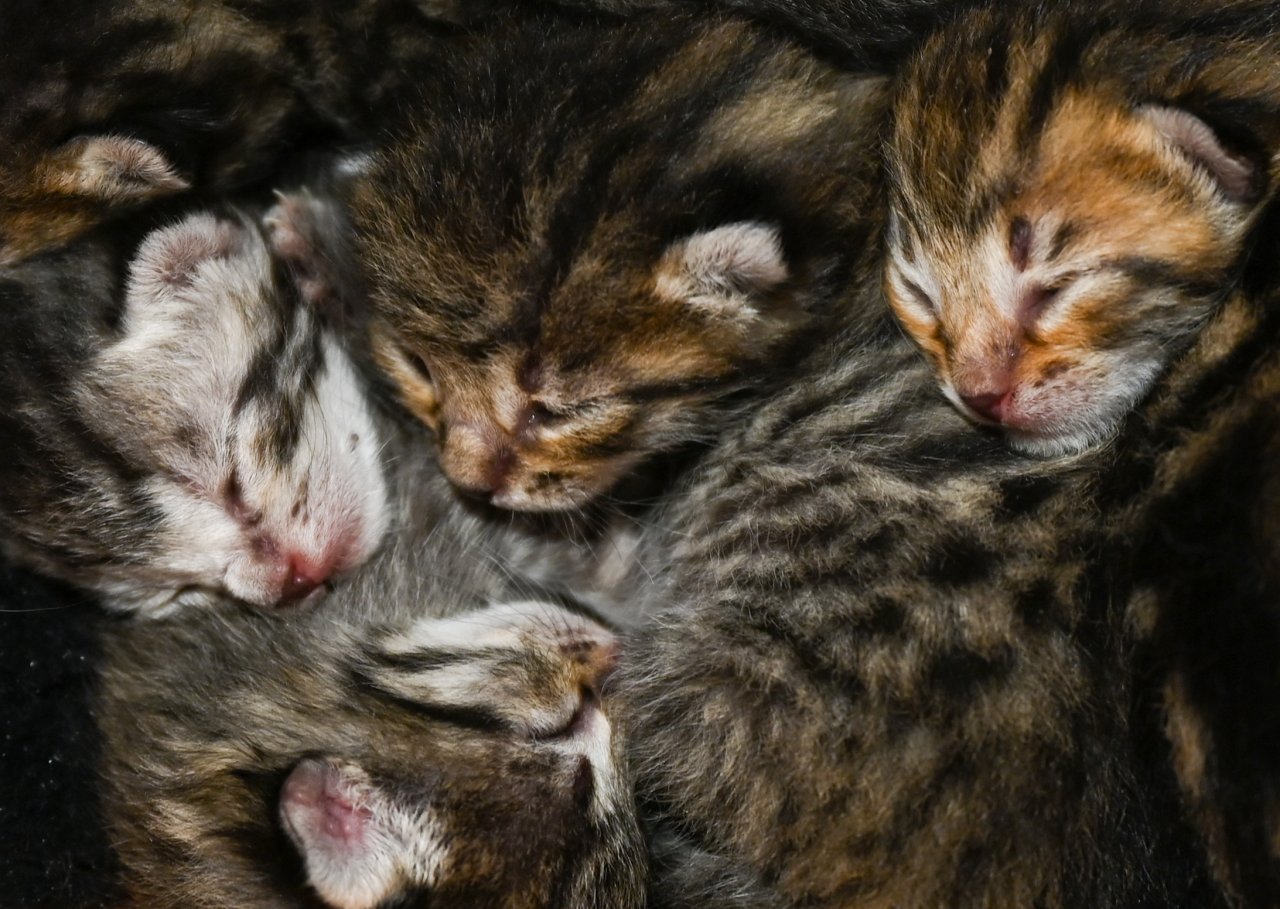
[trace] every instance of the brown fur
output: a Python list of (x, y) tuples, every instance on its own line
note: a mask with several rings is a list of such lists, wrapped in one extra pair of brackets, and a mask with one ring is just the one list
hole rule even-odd
[(1086, 446), (1107, 438), (1146, 391), (1170, 355), (1182, 347), (1232, 288), (1249, 247), (1249, 232), (1275, 184), (1280, 135), (1273, 125), (1280, 103), (1279, 38), (1265, 4), (1236, 2), (1213, 15), (1189, 3), (1098, 6), (1066, 2), (1033, 11), (1002, 7), (971, 13), (927, 43), (901, 79), (889, 152), (897, 223), (886, 281), (888, 297), (905, 329), (927, 354), (947, 395), (967, 416), (1002, 427), (1016, 445), (1047, 453)]
[(586, 505), (654, 455), (709, 437), (721, 420), (727, 397), (764, 383), (822, 311), (841, 247), (863, 243), (865, 235), (844, 233), (875, 174), (872, 146), (883, 98), (880, 82), (841, 74), (759, 29), (716, 19), (701, 22), (668, 16), (610, 26), (550, 19), (510, 20), (448, 57), (443, 65), (454, 91), (411, 109), (355, 196), (355, 213), (378, 316), (378, 354), (412, 412), (436, 430), (442, 466), (457, 486), (510, 509), (557, 510)]
[[(438, 20), (461, 18), (462, 9), (454, 3), (375, 0), (360, 2), (252, 0), (246, 3), (211, 0), (130, 0), (105, 4), (82, 0), (15, 0), (0, 9), (0, 34), (7, 35), (0, 75), (0, 264), (17, 262), (43, 249), (61, 246), (99, 222), (189, 189), (227, 191), (266, 175), (289, 148), (336, 135), (355, 141), (372, 134), (380, 106), (399, 88), (422, 81), (418, 70), (447, 31)], [(160, 166), (137, 169), (139, 155)]]

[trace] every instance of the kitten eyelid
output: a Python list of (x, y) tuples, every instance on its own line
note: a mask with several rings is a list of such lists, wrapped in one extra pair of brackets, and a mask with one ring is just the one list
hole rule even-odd
[(899, 273), (898, 278), (900, 284), (911, 296), (915, 297), (917, 303), (926, 308), (930, 313), (937, 314), (938, 310), (938, 306), (934, 300), (925, 290), (912, 280)]
[(403, 350), (402, 354), (420, 378), (433, 386), (435, 385), (435, 381), (430, 366), (425, 357), (419, 353), (408, 350)]

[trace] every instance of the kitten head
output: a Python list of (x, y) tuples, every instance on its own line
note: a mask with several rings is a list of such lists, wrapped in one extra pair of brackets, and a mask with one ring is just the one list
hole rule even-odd
[[(339, 909), (371, 909), (394, 899), (399, 904), (441, 906), (475, 904), (482, 893), (511, 906), (614, 905), (609, 899), (634, 898), (635, 857), (622, 831), (634, 832), (618, 813), (629, 810), (630, 800), (600, 690), (617, 657), (613, 636), (593, 622), (546, 604), (522, 601), (443, 620), (424, 620), (379, 642), (365, 676), (376, 689), (471, 731), (453, 736), (474, 740), (452, 754), (442, 741), (443, 766), (433, 766), (427, 753), (422, 763), (399, 767), (373, 758), (356, 762), (331, 756), (305, 759), (292, 769), (280, 794), (280, 813), (285, 831), (303, 858), (308, 882), (325, 903)], [(620, 859), (622, 869), (605, 868)]]
[(442, 469), (457, 487), (507, 509), (543, 511), (579, 507), (598, 497), (649, 456), (699, 438), (709, 429), (702, 410), (743, 383), (742, 365), (758, 360), (792, 332), (803, 314), (787, 305), (784, 288), (789, 275), (776, 226), (750, 220), (717, 226), (673, 240), (657, 255), (629, 257), (621, 240), (609, 240), (611, 247), (593, 250), (540, 307), (509, 288), (499, 289), (481, 316), (451, 330), (410, 313), (388, 312), (375, 335), (375, 350), (382, 366), (396, 382), (409, 409), (436, 431)]
[(948, 31), (929, 45), (903, 81), (889, 153), (894, 186), (885, 287), (901, 325), (930, 358), (946, 396), (974, 422), (999, 426), (1017, 447), (1044, 455), (1077, 450), (1107, 438), (1232, 287), (1266, 175), (1199, 116), (1173, 102), (1132, 98), (1129, 92), (1097, 74), (1121, 70), (1122, 49), (1105, 65), (1078, 48), (1077, 72), (1058, 73), (1068, 53), (1053, 42), (1068, 43), (1052, 21), (1010, 34), (979, 25)]
[(643, 904), (644, 851), (619, 737), (602, 686), (618, 655), (613, 637), (593, 622), (546, 603), (512, 603), (439, 619), (400, 620), (384, 631), (327, 620), (252, 626), (240, 614), (222, 621), (169, 623), (113, 652), (106, 680), (105, 718), (113, 827), (133, 894), (141, 905), (156, 894), (215, 907), (371, 909), (381, 906), (629, 909)]
[(120, 336), (93, 361), (77, 403), (112, 445), (148, 477), (142, 484), (154, 515), (154, 544), (148, 558), (120, 582), (122, 596), (153, 612), (218, 593), (262, 607), (300, 601), (323, 587), (331, 576), (362, 563), (376, 547), (386, 523), (386, 495), (378, 458), (379, 443), (357, 374), (335, 336), (299, 298), (298, 288), (275, 265), (261, 228), (241, 218), (196, 214), (146, 237), (130, 267)]
[[(652, 457), (709, 438), (719, 429), (733, 395), (769, 383), (825, 302), (834, 259), (853, 243), (830, 228), (835, 207), (858, 200), (863, 159), (849, 152), (875, 125), (872, 84), (826, 69), (808, 57), (743, 25), (663, 19), (623, 28), (524, 25), (460, 54), (450, 81), (466, 88), (428, 112), (418, 112), (377, 157), (355, 193), (355, 219), (376, 313), (376, 353), (412, 412), (435, 429), (443, 469), (456, 486), (503, 508), (552, 512), (586, 505)], [(510, 58), (561, 69), (558, 79), (532, 79), (505, 64)]]

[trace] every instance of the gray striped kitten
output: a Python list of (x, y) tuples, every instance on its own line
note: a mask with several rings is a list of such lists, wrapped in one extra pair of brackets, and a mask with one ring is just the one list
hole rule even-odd
[(282, 619), (246, 611), (201, 612), (181, 621), (120, 625), (108, 632), (99, 715), (104, 742), (108, 818), (132, 898), (148, 907), (373, 909), (380, 906), (624, 909), (642, 904), (645, 855), (610, 707), (600, 687), (617, 658), (616, 643), (603, 626), (561, 607), (512, 595), (497, 558), (494, 533), (454, 508), (444, 480), (411, 452), (422, 440), (390, 431), (397, 513), (391, 542), (368, 567), (316, 608)]
[(320, 288), (294, 276), (272, 255), (266, 228), (240, 213), (193, 213), (146, 235), (135, 249), (98, 239), (0, 271), (0, 382), (8, 397), (0, 411), (0, 546), (13, 558), (99, 594), (110, 607), (157, 617), (181, 607), (233, 600), (261, 607), (299, 602), (319, 593), (332, 576), (363, 562), (377, 546), (386, 522), (385, 492), (377, 455), (379, 444), (366, 403), (365, 387), (344, 347), (342, 333), (318, 310)]

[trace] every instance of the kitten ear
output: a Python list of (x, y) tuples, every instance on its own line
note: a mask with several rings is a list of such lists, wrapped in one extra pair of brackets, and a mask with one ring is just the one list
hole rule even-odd
[(71, 140), (62, 146), (55, 155), (52, 167), (61, 186), (74, 194), (98, 199), (110, 205), (132, 205), (146, 200), (175, 194), (189, 188), (189, 182), (177, 174), (173, 166), (159, 149), (141, 140), (119, 136), (89, 136)]
[(1139, 108), (1139, 115), (1153, 126), (1170, 143), (1193, 162), (1202, 168), (1213, 178), (1224, 195), (1233, 202), (1250, 202), (1257, 196), (1256, 167), (1246, 157), (1231, 151), (1224, 146), (1214, 131), (1205, 121), (1183, 109), (1169, 106), (1149, 104)]
[(655, 278), (655, 289), (660, 295), (685, 301), (692, 306), (739, 320), (753, 320), (759, 316), (769, 294), (787, 281), (789, 273), (777, 227), (759, 222), (745, 220), (698, 232), (672, 243), (660, 259)]
[(340, 228), (338, 214), (332, 203), (319, 198), (305, 190), (291, 192), (276, 192), (277, 202), (264, 216), (263, 222), (274, 256), (288, 267), (303, 299), (314, 306), (328, 306), (337, 292), (337, 281), (334, 242)]
[(301, 854), (309, 885), (334, 909), (373, 909), (409, 886), (433, 883), (448, 853), (448, 845), (427, 806), (415, 806), (413, 811), (397, 809), (363, 769), (357, 765), (331, 759), (303, 758), (284, 781), (278, 807), (285, 831)]

